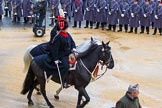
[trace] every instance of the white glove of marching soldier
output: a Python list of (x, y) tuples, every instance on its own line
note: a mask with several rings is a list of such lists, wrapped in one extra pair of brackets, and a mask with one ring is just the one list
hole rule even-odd
[(105, 9), (108, 9), (106, 5)]
[(145, 19), (147, 17), (145, 13), (144, 15)]
[(89, 11), (89, 8), (86, 8), (87, 11)]
[(158, 17), (159, 16), (155, 15), (155, 19), (158, 19)]
[(78, 12), (77, 8), (75, 11), (76, 12)]
[(100, 9), (97, 9), (97, 12), (100, 12)]
[(121, 17), (124, 17), (124, 14), (121, 14)]
[(111, 12), (109, 12), (109, 15), (111, 15)]
[(94, 4), (94, 7), (96, 7), (96, 4)]
[(134, 13), (131, 13), (131, 17), (134, 17)]

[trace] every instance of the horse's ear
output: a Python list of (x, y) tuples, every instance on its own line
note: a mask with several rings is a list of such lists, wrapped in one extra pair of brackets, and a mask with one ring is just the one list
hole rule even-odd
[(102, 45), (105, 49), (105, 44), (102, 40)]
[(91, 42), (93, 42), (93, 37), (91, 37)]
[(110, 42), (109, 40), (106, 44), (108, 46)]

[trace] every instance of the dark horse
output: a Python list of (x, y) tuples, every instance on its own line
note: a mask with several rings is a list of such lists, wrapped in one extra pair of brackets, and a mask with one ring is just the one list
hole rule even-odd
[[(90, 83), (92, 77), (91, 76), (92, 73), (96, 66), (99, 61), (102, 61), (103, 66), (104, 65), (106, 65), (107, 68), (112, 69), (114, 66), (114, 61), (111, 53), (111, 49), (109, 46), (109, 42), (105, 44), (104, 42), (103, 42), (99, 44), (92, 44), (88, 50), (84, 52), (84, 56), (81, 56), (83, 57), (77, 59), (77, 62), (76, 69), (69, 72), (68, 81), (68, 82), (70, 85), (74, 85), (75, 89), (77, 89), (79, 93), (78, 94), (78, 98), (77, 107), (75, 108), (82, 108), (90, 101), (90, 97), (88, 95), (87, 91), (85, 90), (86, 86)], [(34, 105), (33, 101), (31, 99), (32, 93), (36, 85), (40, 84), (40, 88), (41, 92), (47, 103), (49, 107), (49, 108), (53, 108), (55, 107), (51, 104), (46, 95), (45, 87), (46, 85), (46, 80), (44, 74), (44, 70), (39, 67), (33, 59), (30, 65), (28, 72), (26, 76), (21, 94), (24, 94), (28, 93), (27, 97), (29, 106), (30, 105)], [(59, 77), (53, 77), (50, 79), (57, 83), (60, 83)], [(86, 100), (82, 102), (81, 103), (82, 97), (85, 97)]]

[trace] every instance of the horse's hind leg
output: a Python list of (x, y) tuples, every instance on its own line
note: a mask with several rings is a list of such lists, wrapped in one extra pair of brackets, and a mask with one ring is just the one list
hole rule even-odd
[(29, 106), (34, 105), (34, 104), (31, 98), (32, 94), (33, 91), (35, 87), (38, 83), (37, 80), (35, 80), (30, 90), (29, 91), (28, 95), (27, 96), (28, 100), (28, 104)]
[[(86, 101), (83, 101), (83, 103), (79, 105), (77, 105), (77, 108), (84, 108), (85, 105), (90, 101), (90, 97), (88, 95), (86, 90), (84, 89), (86, 88), (81, 87), (83, 88), (77, 89), (79, 90), (79, 94), (85, 97)], [(81, 99), (83, 98), (78, 96), (78, 103), (80, 99), (81, 102)]]
[(46, 84), (46, 82), (44, 78), (40, 78), (39, 81), (40, 85), (40, 89), (43, 96), (46, 102), (49, 107), (50, 108), (55, 108), (50, 102), (47, 97), (46, 94), (45, 88)]

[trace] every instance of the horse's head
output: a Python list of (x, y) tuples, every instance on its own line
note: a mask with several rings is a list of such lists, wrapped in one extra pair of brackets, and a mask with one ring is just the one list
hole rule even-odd
[(114, 62), (111, 51), (111, 47), (109, 45), (110, 41), (105, 44), (106, 43), (102, 42), (102, 47), (101, 51), (100, 60), (102, 61), (102, 65), (106, 65), (108, 67), (106, 68), (112, 69), (114, 66)]

